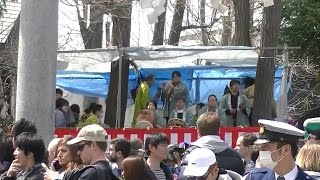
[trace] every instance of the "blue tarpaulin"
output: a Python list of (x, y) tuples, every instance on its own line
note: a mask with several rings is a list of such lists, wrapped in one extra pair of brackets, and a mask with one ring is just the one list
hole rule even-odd
[[(181, 72), (183, 82), (186, 84), (189, 89), (191, 103), (202, 102), (206, 102), (208, 95), (215, 94), (220, 99), (222, 98), (226, 85), (229, 85), (230, 79), (242, 79), (246, 77), (255, 77), (256, 73), (256, 67), (221, 67), (199, 66), (189, 66), (191, 67), (171, 68), (142, 68), (141, 71), (142, 75), (146, 75), (151, 74), (155, 75), (156, 80), (155, 83), (151, 88), (151, 97), (153, 97), (157, 89), (161, 83), (166, 82), (171, 79), (171, 75), (172, 71), (177, 70)], [(75, 94), (85, 95), (83, 96), (105, 97), (107, 96), (110, 78), (110, 73), (96, 73), (72, 71), (57, 71), (56, 85)], [(275, 73), (274, 93), (274, 97), (277, 101), (280, 97), (280, 89), (283, 67), (277, 67)], [(131, 97), (130, 90), (136, 87), (137, 83), (138, 75), (132, 68), (129, 73), (128, 90), (128, 100), (131, 101)]]

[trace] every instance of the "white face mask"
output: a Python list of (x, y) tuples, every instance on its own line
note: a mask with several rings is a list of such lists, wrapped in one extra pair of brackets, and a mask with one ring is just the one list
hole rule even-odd
[(260, 162), (262, 167), (267, 167), (265, 168), (273, 169), (278, 163), (278, 162), (282, 160), (284, 156), (279, 159), (278, 161), (274, 162), (272, 159), (272, 153), (273, 153), (281, 149), (282, 147), (276, 150), (271, 152), (272, 151), (259, 151), (259, 156)]
[(179, 113), (183, 113), (184, 111), (184, 109), (181, 110), (177, 109), (178, 114)]

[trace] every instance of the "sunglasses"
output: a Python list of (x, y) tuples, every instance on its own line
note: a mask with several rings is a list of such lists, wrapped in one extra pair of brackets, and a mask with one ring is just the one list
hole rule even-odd
[(83, 151), (84, 147), (87, 145), (91, 145), (91, 142), (86, 143), (80, 144), (77, 146), (79, 151)]

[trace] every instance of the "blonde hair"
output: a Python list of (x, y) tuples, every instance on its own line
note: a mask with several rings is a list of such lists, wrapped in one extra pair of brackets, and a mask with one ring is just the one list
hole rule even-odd
[(296, 164), (304, 170), (309, 171), (311, 171), (320, 172), (320, 165), (319, 161), (320, 157), (320, 145), (316, 144), (305, 144), (300, 150), (297, 156), (296, 160)]

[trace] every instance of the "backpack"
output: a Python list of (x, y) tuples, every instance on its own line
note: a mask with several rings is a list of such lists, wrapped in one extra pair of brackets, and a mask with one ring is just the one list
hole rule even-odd
[[(106, 176), (104, 168), (101, 164), (96, 164), (94, 165), (90, 165), (78, 170), (69, 171), (64, 175), (63, 180), (78, 180), (85, 171), (90, 168), (95, 168), (98, 174), (98, 179), (96, 180), (105, 180), (107, 176)], [(108, 168), (107, 166), (107, 171), (109, 175), (110, 173), (110, 179), (113, 180), (119, 180), (119, 178), (114, 175), (110, 167)]]

